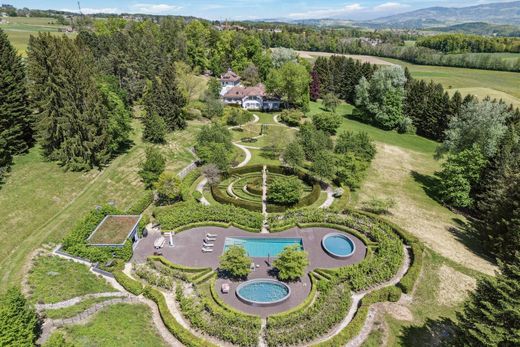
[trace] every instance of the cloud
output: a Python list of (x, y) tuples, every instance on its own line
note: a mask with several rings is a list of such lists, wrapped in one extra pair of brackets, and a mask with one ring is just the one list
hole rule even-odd
[[(107, 13), (110, 14), (117, 14), (123, 12), (119, 9), (117, 8), (81, 8), (81, 12), (84, 14)], [(79, 9), (61, 9), (61, 11), (71, 12), (75, 13), (79, 13)]]
[(181, 9), (182, 7), (176, 5), (164, 4), (155, 4), (141, 3), (137, 3), (139, 4), (135, 4), (131, 5), (131, 8), (137, 12), (149, 14), (167, 14)]
[(303, 12), (294, 13), (290, 13), (288, 16), (292, 18), (297, 18), (301, 19), (310, 18), (319, 18), (332, 17), (344, 15), (364, 10), (366, 8), (357, 3), (345, 5), (339, 8), (329, 9), (316, 9)]
[(374, 7), (373, 10), (376, 11), (380, 11), (384, 12), (389, 11), (394, 11), (409, 8), (407, 7), (411, 7), (408, 5), (395, 2), (388, 2), (381, 4)]

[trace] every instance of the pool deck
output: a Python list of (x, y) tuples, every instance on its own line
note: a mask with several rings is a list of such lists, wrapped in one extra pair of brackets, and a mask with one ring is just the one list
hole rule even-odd
[[(173, 237), (174, 247), (168, 246), (168, 238), (165, 246), (161, 251), (163, 256), (174, 263), (192, 267), (210, 267), (216, 271), (219, 263), (219, 258), (223, 252), (226, 237), (273, 238), (301, 238), (304, 250), (309, 253), (309, 265), (306, 270), (307, 273), (317, 268), (334, 268), (357, 263), (363, 260), (366, 254), (366, 247), (362, 241), (353, 235), (346, 233), (355, 244), (355, 251), (350, 257), (343, 259), (334, 258), (324, 251), (321, 244), (322, 237), (330, 233), (337, 233), (337, 230), (329, 228), (293, 228), (277, 233), (263, 234), (247, 232), (234, 227), (227, 228), (215, 227), (200, 227), (187, 230), (177, 234)], [(255, 307), (242, 302), (235, 296), (235, 288), (242, 282), (221, 278), (216, 281), (216, 286), (220, 296), (226, 303), (244, 312), (265, 317), (272, 314), (285, 311), (298, 305), (308, 296), (311, 286), (309, 278), (306, 274), (299, 282), (289, 283), (291, 290), (291, 295), (288, 300), (271, 307)], [(147, 257), (154, 254), (154, 241), (162, 235), (155, 233), (139, 241), (135, 247), (132, 262), (141, 263), (145, 262)], [(261, 278), (274, 278), (270, 273), (271, 268), (267, 258), (252, 258), (256, 269), (249, 274), (248, 279)], [(201, 252), (202, 241), (208, 233), (219, 235), (214, 242), (214, 251), (210, 253)], [(227, 283), (231, 286), (229, 294), (221, 294), (220, 289), (223, 283)]]

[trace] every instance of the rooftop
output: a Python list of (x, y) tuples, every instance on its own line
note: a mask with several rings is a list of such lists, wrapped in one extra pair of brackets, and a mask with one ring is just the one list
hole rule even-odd
[(89, 237), (87, 240), (90, 245), (120, 245), (124, 243), (134, 230), (142, 217), (139, 215), (107, 215), (99, 224)]
[(240, 76), (231, 70), (231, 69), (227, 69), (229, 70), (225, 73), (221, 75), (221, 81), (228, 81), (233, 82), (240, 81)]
[(264, 97), (266, 93), (264, 84), (260, 84), (251, 87), (237, 86), (230, 89), (225, 93), (223, 97), (226, 98), (232, 98), (241, 99), (247, 96), (260, 96)]

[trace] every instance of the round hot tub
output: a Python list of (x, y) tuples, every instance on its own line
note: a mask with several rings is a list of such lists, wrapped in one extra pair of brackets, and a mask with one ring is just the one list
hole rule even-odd
[(354, 254), (355, 250), (355, 245), (353, 241), (347, 236), (343, 234), (339, 233), (333, 233), (325, 235), (322, 240), (322, 246), (327, 253), (333, 257), (338, 258), (347, 258)]
[(242, 301), (250, 305), (257, 306), (270, 306), (278, 304), (288, 299), (291, 293), (290, 287), (284, 283), (271, 279), (254, 279), (240, 284), (236, 289), (236, 296)]

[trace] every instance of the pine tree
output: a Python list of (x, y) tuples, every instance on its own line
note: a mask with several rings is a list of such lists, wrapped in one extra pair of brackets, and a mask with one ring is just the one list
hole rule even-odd
[(458, 345), (469, 346), (520, 346), (520, 253), (516, 252), (511, 262), (500, 263), (500, 272), (494, 277), (486, 277), (478, 281), (476, 292), (472, 293), (465, 305), (462, 313), (458, 314)]
[(27, 301), (19, 289), (11, 288), (4, 294), (0, 296), (0, 346), (34, 346), (38, 335), (40, 324), (35, 310)]
[(172, 131), (186, 128), (186, 120), (182, 109), (186, 104), (187, 101), (178, 87), (174, 64), (168, 63), (162, 70), (158, 77), (153, 80), (151, 90), (148, 94), (145, 100), (145, 105), (148, 113), (151, 114), (156, 113), (164, 119), (168, 130)]
[(0, 29), (0, 137), (2, 142), (2, 150), (0, 154), (0, 167), (5, 167), (10, 161), (9, 156), (26, 152), (33, 143), (33, 135), (31, 117), (31, 111), (29, 107), (24, 67), (20, 57), (16, 53), (9, 41), (6, 34)]
[(316, 61), (314, 66), (314, 70), (318, 75), (320, 83), (320, 97), (327, 93), (332, 91), (332, 82), (329, 64), (329, 60), (324, 57), (318, 57)]
[(319, 77), (317, 72), (315, 68), (311, 71), (311, 75), (310, 92), (310, 100), (314, 102), (318, 100), (320, 96), (320, 84)]

